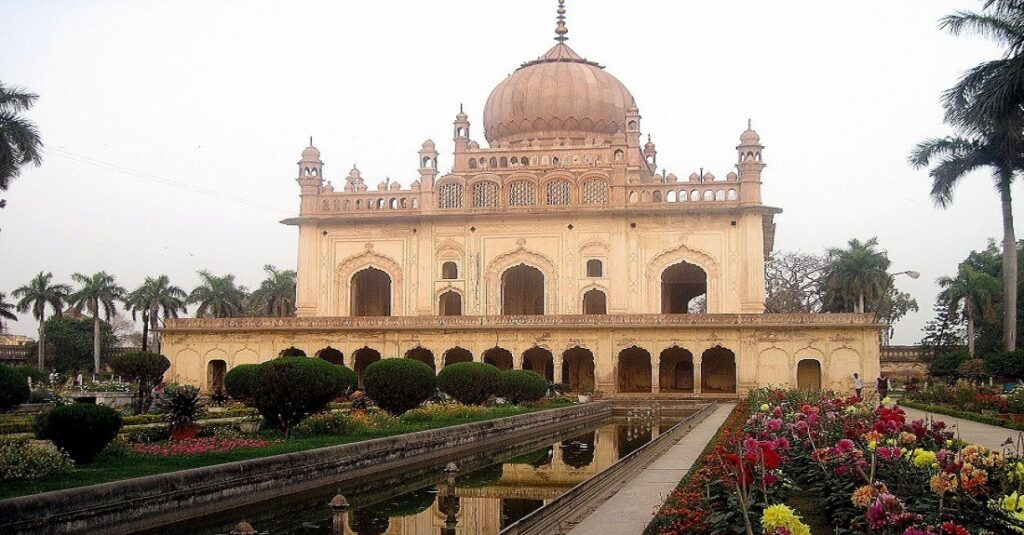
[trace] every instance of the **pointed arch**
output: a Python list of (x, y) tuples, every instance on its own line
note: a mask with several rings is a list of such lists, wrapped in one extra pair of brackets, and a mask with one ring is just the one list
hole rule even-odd
[(692, 264), (702, 269), (706, 273), (707, 301), (707, 313), (714, 313), (720, 310), (720, 297), (718, 287), (720, 269), (714, 258), (705, 252), (690, 247), (684, 243), (673, 248), (663, 251), (652, 258), (647, 264), (645, 272), (648, 286), (648, 296), (655, 298), (648, 300), (656, 302), (656, 309), (650, 312), (662, 313), (663, 307), (663, 301), (661, 289), (661, 275), (665, 269), (674, 264), (681, 262)]
[(511, 267), (522, 264), (538, 269), (544, 276), (544, 314), (557, 314), (559, 309), (557, 297), (558, 279), (558, 271), (553, 262), (545, 256), (527, 249), (521, 244), (518, 248), (495, 257), (488, 265), (484, 273), (484, 279), (487, 290), (485, 306), (488, 314), (497, 315), (501, 313), (501, 274)]
[(335, 273), (335, 314), (341, 316), (349, 316), (351, 311), (351, 278), (358, 272), (366, 268), (374, 268), (382, 271), (391, 278), (391, 292), (390, 315), (396, 316), (403, 314), (403, 271), (400, 264), (390, 257), (375, 252), (372, 243), (367, 243), (364, 252), (350, 256), (338, 264)]

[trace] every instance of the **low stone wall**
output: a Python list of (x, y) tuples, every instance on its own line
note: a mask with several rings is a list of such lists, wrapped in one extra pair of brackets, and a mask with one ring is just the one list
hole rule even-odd
[(71, 533), (110, 534), (127, 533), (319, 487), (328, 482), (342, 483), (382, 471), (398, 470), (422, 462), (456, 455), (468, 450), (545, 434), (568, 424), (577, 424), (611, 417), (611, 402), (603, 401), (421, 432), (287, 454), (9, 499), (0, 501), (0, 534)]

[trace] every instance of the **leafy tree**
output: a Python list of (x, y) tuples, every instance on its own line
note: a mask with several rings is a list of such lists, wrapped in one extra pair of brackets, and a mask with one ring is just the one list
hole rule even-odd
[[(186, 302), (188, 295), (184, 290), (169, 283), (169, 278), (165, 275), (160, 275), (156, 277), (146, 277), (143, 284), (128, 294), (125, 299), (126, 307), (132, 312), (132, 319), (136, 320), (136, 314), (141, 313), (143, 325), (142, 342), (142, 350), (147, 351), (150, 328), (157, 332), (160, 318), (166, 319), (170, 317), (177, 318), (179, 314), (186, 312)], [(160, 345), (157, 338), (156, 348), (159, 352)]]
[(933, 359), (929, 368), (929, 375), (936, 377), (940, 377), (948, 379), (956, 377), (958, 373), (959, 366), (971, 358), (964, 349), (960, 348), (945, 352), (940, 354)]
[(1019, 349), (1013, 352), (993, 352), (985, 355), (984, 359), (985, 369), (991, 376), (1007, 378), (1013, 380), (1024, 378), (1024, 350)]
[(76, 312), (81, 312), (86, 308), (93, 317), (93, 351), (94, 373), (100, 374), (101, 339), (100, 314), (101, 307), (107, 322), (116, 311), (116, 302), (122, 300), (125, 294), (125, 290), (117, 284), (113, 276), (102, 271), (89, 276), (79, 273), (72, 274), (72, 279), (80, 285), (79, 289), (68, 296), (68, 301)]
[(267, 278), (262, 281), (260, 287), (255, 290), (250, 297), (252, 311), (260, 316), (279, 317), (293, 316), (295, 312), (296, 288), (296, 272), (292, 270), (278, 270), (274, 265), (264, 265), (264, 270), (267, 274)]
[(46, 344), (44, 324), (46, 317), (46, 310), (47, 306), (51, 307), (57, 317), (63, 315), (64, 301), (71, 291), (70, 285), (62, 284), (56, 284), (52, 283), (53, 274), (49, 272), (45, 273), (41, 271), (26, 285), (15, 289), (12, 295), (19, 300), (17, 307), (18, 311), (23, 313), (31, 310), (33, 317), (39, 321), (38, 365), (40, 369), (45, 369), (45, 352)]
[(197, 304), (196, 317), (212, 317), (219, 318), (236, 317), (244, 315), (244, 303), (248, 293), (244, 286), (238, 286), (235, 282), (235, 276), (231, 274), (216, 277), (207, 270), (198, 271), (201, 281), (200, 285), (193, 289), (188, 298), (189, 303)]
[(170, 367), (171, 363), (165, 356), (158, 354), (144, 351), (121, 354), (111, 359), (109, 365), (114, 372), (123, 376), (130, 381), (136, 383), (138, 388), (136, 398), (136, 410), (140, 413), (144, 413), (149, 405), (152, 390), (161, 380), (164, 374)]
[[(7, 86), (0, 81), (0, 191), (6, 191), (12, 181), (20, 175), (21, 168), (29, 164), (40, 165), (42, 161), (40, 152), (42, 142), (36, 126), (31, 121), (18, 114), (31, 108), (38, 96), (15, 86)], [(6, 200), (0, 198), (0, 209), (6, 205)]]
[[(52, 316), (44, 322), (44, 331), (47, 342), (48, 349), (54, 356), (52, 360), (54, 368), (63, 373), (69, 373), (88, 368), (93, 354), (93, 323), (89, 319), (71, 314), (66, 314), (62, 316)], [(101, 355), (114, 345), (115, 341), (112, 331), (108, 323), (101, 321), (100, 332), (100, 347)]]
[(14, 304), (7, 302), (7, 294), (0, 292), (0, 333), (4, 333), (6, 328), (3, 321), (5, 319), (12, 321), (17, 321), (17, 316), (11, 311), (16, 308)]
[(931, 359), (953, 348), (962, 346), (965, 338), (961, 320), (956, 309), (951, 307), (939, 300), (933, 308), (935, 315), (934, 319), (929, 321), (924, 328), (925, 335), (921, 340), (920, 345), (930, 348), (932, 352)]
[(998, 280), (981, 271), (975, 269), (968, 265), (961, 265), (956, 278), (940, 277), (937, 281), (942, 290), (938, 298), (950, 307), (955, 308), (962, 306), (963, 314), (967, 321), (967, 336), (968, 352), (972, 359), (975, 355), (975, 328), (976, 320), (980, 318), (990, 319), (995, 315), (994, 301), (1000, 290)]
[(870, 304), (879, 302), (890, 286), (890, 277), (887, 272), (890, 262), (885, 251), (879, 251), (877, 237), (863, 242), (857, 239), (850, 239), (847, 249), (831, 248), (827, 250), (823, 281), (825, 311), (850, 311), (861, 313), (867, 312)]
[(820, 255), (796, 252), (773, 252), (765, 266), (766, 290), (766, 313), (811, 313), (820, 312), (822, 307), (822, 276), (827, 264), (825, 258)]
[(0, 410), (6, 410), (25, 402), (30, 398), (30, 390), (26, 379), (26, 375), (16, 369), (0, 363)]

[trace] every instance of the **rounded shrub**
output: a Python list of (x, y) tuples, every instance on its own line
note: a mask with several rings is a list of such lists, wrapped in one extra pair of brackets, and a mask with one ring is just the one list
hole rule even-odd
[(36, 423), (38, 438), (51, 440), (60, 449), (64, 451), (77, 463), (90, 463), (116, 437), (122, 426), (122, 416), (115, 410), (107, 406), (82, 403), (60, 406), (38, 416)]
[(28, 379), (31, 378), (33, 385), (43, 385), (47, 383), (48, 377), (46, 373), (31, 365), (20, 365), (13, 368), (26, 378), (26, 384)]
[(256, 379), (260, 364), (242, 364), (230, 369), (224, 377), (224, 386), (229, 396), (248, 405), (253, 403), (255, 395)]
[(259, 365), (256, 376), (254, 393), (255, 405), (257, 409), (269, 425), (281, 430), (287, 438), (290, 429), (310, 415), (324, 410), (329, 402), (342, 393), (342, 389), (345, 383), (345, 375), (339, 366), (331, 364), (323, 360), (304, 357), (281, 357)]
[(0, 364), (0, 410), (6, 410), (25, 402), (30, 398), (30, 391), (25, 375), (16, 369), (9, 366)]
[(363, 373), (363, 382), (367, 395), (381, 408), (392, 414), (399, 415), (418, 406), (433, 395), (436, 389), (436, 378), (433, 370), (426, 364), (417, 360), (402, 358), (390, 358), (377, 361), (368, 366)]
[(501, 373), (495, 366), (480, 362), (463, 362), (449, 365), (443, 368), (437, 375), (438, 388), (443, 392), (463, 404), (480, 405), (496, 394), (499, 380)]
[(160, 383), (164, 374), (170, 367), (170, 361), (165, 356), (150, 352), (129, 352), (112, 358), (109, 365), (114, 372), (137, 385), (136, 400), (136, 410), (141, 413), (148, 408), (153, 387)]
[(527, 370), (508, 370), (500, 372), (498, 385), (498, 394), (513, 404), (536, 401), (544, 397), (549, 389), (546, 379), (535, 372)]
[(340, 364), (333, 364), (339, 383), (338, 387), (341, 395), (354, 390), (358, 387), (359, 380), (357, 374), (352, 369)]

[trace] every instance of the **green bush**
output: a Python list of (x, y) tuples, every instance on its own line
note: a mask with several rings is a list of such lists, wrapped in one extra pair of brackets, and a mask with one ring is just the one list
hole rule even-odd
[(252, 404), (254, 400), (256, 382), (259, 366), (258, 364), (241, 364), (229, 370), (224, 378), (224, 386), (229, 396), (248, 405)]
[(549, 389), (545, 378), (535, 372), (527, 370), (507, 370), (501, 372), (498, 387), (498, 394), (513, 404), (536, 401), (544, 397)]
[(336, 375), (339, 382), (338, 388), (340, 393), (343, 394), (349, 393), (357, 388), (359, 381), (357, 374), (352, 369), (340, 364), (332, 364), (335, 368)]
[(42, 386), (48, 384), (48, 377), (46, 373), (31, 365), (18, 365), (13, 368), (24, 376), (27, 384), (27, 378), (31, 378), (33, 387)]
[(955, 377), (959, 366), (970, 358), (966, 350), (967, 349), (957, 348), (941, 354), (937, 355), (932, 361), (929, 368), (929, 374), (935, 377), (939, 377), (949, 379)]
[(426, 364), (417, 360), (402, 358), (390, 358), (377, 361), (368, 366), (363, 374), (363, 382), (367, 395), (381, 408), (392, 414), (399, 415), (418, 406), (432, 396), (436, 390), (436, 377), (433, 370)]
[(989, 354), (984, 357), (985, 369), (991, 376), (1006, 378), (1013, 380), (1024, 378), (1024, 350), (1018, 350), (1011, 352), (997, 352)]
[(82, 403), (60, 406), (37, 416), (37, 438), (51, 440), (77, 463), (90, 463), (116, 437), (122, 426), (122, 418), (116, 410), (106, 406)]
[(0, 364), (0, 410), (6, 410), (25, 402), (30, 398), (30, 391), (25, 376), (14, 368), (9, 366)]
[(329, 402), (341, 394), (346, 379), (341, 367), (320, 359), (313, 359), (305, 357), (282, 357), (261, 364), (257, 373), (255, 392), (255, 404), (257, 409), (269, 425), (282, 431), (286, 438), (293, 427), (307, 417), (325, 409)]
[(37, 479), (57, 473), (68, 471), (73, 467), (73, 463), (67, 455), (51, 448), (31, 444), (28, 438), (0, 437), (0, 482), (27, 479)]
[(480, 405), (496, 394), (501, 373), (494, 365), (478, 362), (463, 362), (447, 366), (440, 371), (437, 376), (438, 389), (463, 404)]
[(152, 390), (162, 379), (164, 374), (170, 367), (171, 363), (165, 356), (150, 352), (131, 352), (116, 356), (108, 364), (115, 373), (121, 375), (127, 380), (137, 385), (137, 391), (135, 397), (136, 411), (142, 413), (148, 408)]

